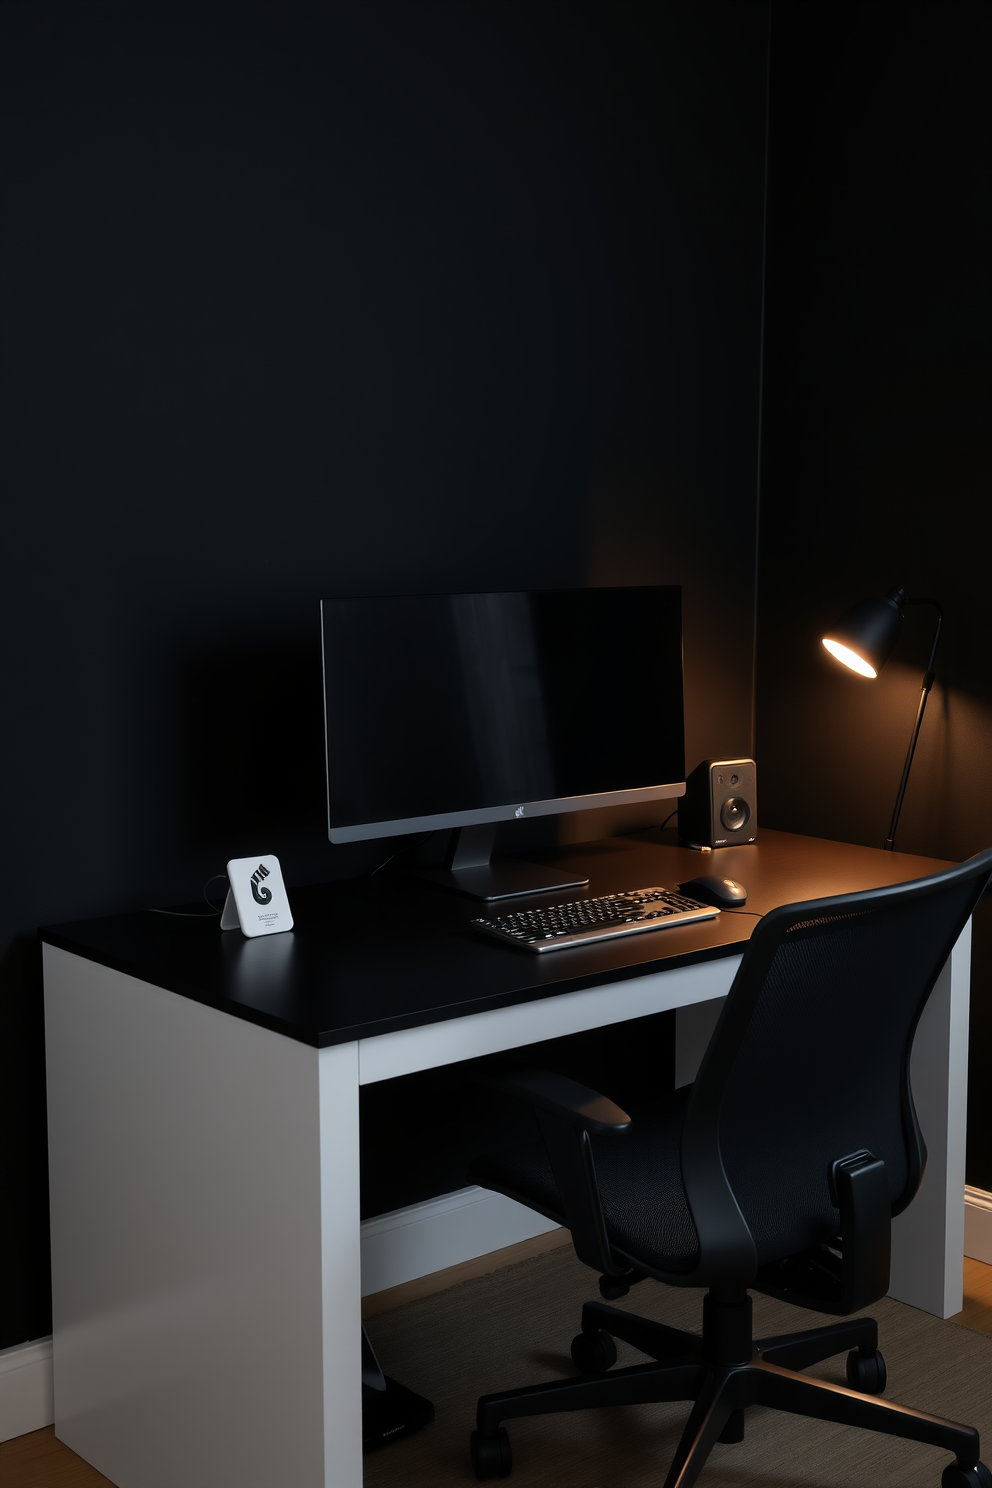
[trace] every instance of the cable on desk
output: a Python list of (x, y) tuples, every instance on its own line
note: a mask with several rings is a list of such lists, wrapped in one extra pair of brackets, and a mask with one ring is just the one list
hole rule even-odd
[(376, 875), (403, 853), (409, 851), (416, 851), (434, 833), (433, 829), (418, 835), (418, 840), (413, 843), (405, 843), (369, 872), (369, 878)]
[(644, 832), (661, 832), (667, 825), (678, 813), (678, 806), (676, 806), (664, 819), (659, 825), (652, 824), (647, 827), (640, 828), (628, 835), (637, 835)]
[(651, 832), (659, 832), (663, 830), (671, 820), (678, 812), (677, 805), (660, 824), (652, 824), (634, 829), (628, 832), (621, 833), (622, 836), (636, 837), (644, 833)]
[(147, 912), (156, 913), (173, 917), (211, 918), (220, 916), (223, 911), (223, 904), (219, 907), (215, 906), (207, 893), (208, 886), (219, 878), (228, 881), (228, 875), (224, 873), (218, 873), (209, 877), (202, 887), (202, 896), (210, 908), (208, 912), (198, 911), (172, 911), (165, 909), (149, 907)]

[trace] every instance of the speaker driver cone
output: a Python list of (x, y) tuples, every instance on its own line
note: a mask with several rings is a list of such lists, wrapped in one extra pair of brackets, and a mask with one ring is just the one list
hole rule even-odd
[(750, 818), (750, 810), (748, 804), (743, 798), (731, 797), (723, 803), (720, 812), (720, 820), (727, 831), (736, 832), (741, 831), (747, 824)]

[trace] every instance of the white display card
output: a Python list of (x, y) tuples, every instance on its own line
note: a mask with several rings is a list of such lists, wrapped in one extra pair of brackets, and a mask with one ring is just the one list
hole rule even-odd
[(230, 885), (221, 920), (221, 930), (240, 928), (246, 937), (275, 934), (293, 929), (293, 920), (278, 858), (270, 854), (231, 860), (226, 864)]

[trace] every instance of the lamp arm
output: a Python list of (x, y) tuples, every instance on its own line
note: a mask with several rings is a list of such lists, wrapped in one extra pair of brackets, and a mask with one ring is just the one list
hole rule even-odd
[(903, 770), (888, 835), (884, 844), (884, 850), (894, 851), (894, 840), (911, 767), (928, 697), (935, 678), (934, 666), (943, 618), (941, 606), (936, 600), (925, 598), (911, 599), (905, 598), (903, 604), (932, 605), (937, 613), (928, 666), (922, 682), (922, 689), (915, 724)]

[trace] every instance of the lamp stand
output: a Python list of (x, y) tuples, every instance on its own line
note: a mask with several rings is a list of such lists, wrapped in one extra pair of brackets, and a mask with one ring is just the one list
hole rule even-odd
[(906, 599), (902, 602), (907, 604), (932, 605), (938, 613), (927, 670), (923, 678), (922, 689), (914, 728), (904, 766), (888, 835), (884, 844), (884, 850), (894, 851), (894, 840), (911, 767), (927, 701), (935, 677), (934, 664), (942, 623), (942, 610), (938, 602), (932, 599)]

